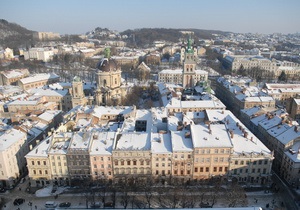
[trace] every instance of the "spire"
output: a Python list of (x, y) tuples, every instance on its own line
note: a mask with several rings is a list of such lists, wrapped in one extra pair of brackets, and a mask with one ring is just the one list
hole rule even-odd
[(191, 34), (188, 39), (187, 52), (189, 53), (193, 53), (193, 48), (191, 46), (192, 41), (191, 36)]
[(110, 59), (110, 52), (111, 54), (110, 48), (105, 48), (104, 53), (104, 58)]

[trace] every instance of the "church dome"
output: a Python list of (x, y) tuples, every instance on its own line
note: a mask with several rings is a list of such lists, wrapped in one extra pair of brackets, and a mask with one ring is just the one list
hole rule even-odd
[(101, 71), (105, 72), (116, 71), (117, 69), (117, 65), (115, 61), (115, 60), (110, 59), (106, 58), (103, 58), (97, 65), (97, 69), (99, 69)]

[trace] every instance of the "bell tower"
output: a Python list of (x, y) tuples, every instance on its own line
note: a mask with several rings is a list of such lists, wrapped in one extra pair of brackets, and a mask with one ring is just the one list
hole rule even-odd
[(189, 88), (194, 86), (196, 81), (195, 80), (196, 59), (194, 51), (194, 48), (191, 43), (192, 43), (192, 39), (190, 38), (189, 37), (187, 45), (187, 49), (185, 50), (183, 66), (183, 73), (182, 77), (183, 81), (182, 82), (183, 88)]

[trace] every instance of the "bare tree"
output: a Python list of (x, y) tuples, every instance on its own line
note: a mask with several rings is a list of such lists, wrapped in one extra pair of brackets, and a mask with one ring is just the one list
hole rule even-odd
[(229, 207), (234, 207), (238, 205), (245, 206), (247, 205), (247, 200), (246, 198), (244, 189), (236, 183), (232, 183), (231, 187), (229, 188), (227, 193), (225, 194), (227, 195), (226, 198), (229, 203)]

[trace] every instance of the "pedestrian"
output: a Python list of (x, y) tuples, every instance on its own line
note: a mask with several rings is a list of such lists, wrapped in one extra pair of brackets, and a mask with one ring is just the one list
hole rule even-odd
[(37, 210), (37, 205), (35, 205), (35, 210)]
[(19, 187), (19, 191), (21, 191), (21, 187)]

